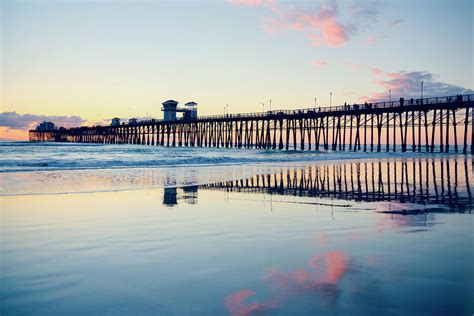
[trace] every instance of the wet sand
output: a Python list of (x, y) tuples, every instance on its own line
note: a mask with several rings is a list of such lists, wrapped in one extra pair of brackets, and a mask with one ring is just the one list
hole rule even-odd
[(452, 155), (444, 159), (436, 158), (355, 161), (313, 164), (302, 167), (280, 167), (271, 173), (261, 172), (242, 178), (224, 179), (211, 183), (191, 183), (184, 187), (163, 187), (95, 193), (13, 195), (0, 197), (2, 208), (1, 315), (270, 315), (368, 315), (470, 315), (474, 309), (473, 223), (471, 198), (472, 160)]

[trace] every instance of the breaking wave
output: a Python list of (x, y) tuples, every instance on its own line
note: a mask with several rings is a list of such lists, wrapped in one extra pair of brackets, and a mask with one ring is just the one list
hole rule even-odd
[(163, 147), (136, 145), (73, 144), (69, 143), (41, 143), (19, 142), (2, 142), (0, 146), (0, 172), (23, 172), (61, 170), (114, 169), (129, 168), (169, 168), (197, 166), (213, 166), (285, 163), (306, 162), (349, 159), (357, 159), (371, 157), (383, 158), (396, 156), (405, 157), (411, 153), (370, 153), (358, 152), (290, 151), (247, 149), (174, 147)]

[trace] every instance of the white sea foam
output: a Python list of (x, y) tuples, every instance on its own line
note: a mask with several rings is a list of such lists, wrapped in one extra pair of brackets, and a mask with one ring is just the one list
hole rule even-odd
[(0, 172), (20, 172), (66, 170), (108, 169), (127, 168), (161, 168), (192, 166), (243, 165), (265, 163), (280, 163), (311, 162), (325, 160), (333, 160), (356, 159), (371, 157), (375, 158), (394, 157), (406, 157), (412, 155), (420, 155), (416, 153), (370, 153), (361, 151), (355, 152), (347, 151), (343, 152), (305, 151), (292, 150), (288, 151), (249, 149), (205, 148), (178, 147), (174, 148), (136, 145), (69, 144), (63, 143), (51, 143), (5, 142), (0, 144)]

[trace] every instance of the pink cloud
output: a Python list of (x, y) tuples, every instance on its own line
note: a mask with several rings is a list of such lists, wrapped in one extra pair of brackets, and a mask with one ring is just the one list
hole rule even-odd
[[(342, 23), (339, 19), (339, 13), (336, 1), (330, 1), (320, 7), (315, 9), (305, 10), (299, 8), (294, 5), (279, 5), (275, 0), (270, 7), (273, 15), (266, 18), (263, 22), (262, 29), (268, 33), (275, 33), (286, 30), (300, 33), (304, 33), (305, 37), (308, 38), (313, 45), (323, 45), (331, 47), (340, 47), (350, 40), (350, 35), (356, 31), (356, 27), (352, 24), (348, 24)], [(251, 2), (253, 4), (258, 5), (262, 3), (257, 0), (242, 0)]]
[(293, 8), (289, 10), (275, 10), (277, 16), (267, 20), (264, 25), (265, 31), (275, 32), (278, 30), (288, 30), (306, 33), (306, 37), (311, 41), (313, 45), (324, 45), (332, 47), (339, 47), (349, 40), (349, 34), (354, 30), (352, 26), (343, 24), (338, 21), (338, 11), (335, 2), (331, 2), (318, 9), (310, 11), (304, 11)]
[[(263, 32), (274, 34), (281, 31), (291, 31), (303, 34), (313, 45), (333, 47), (340, 47), (349, 42), (353, 34), (356, 34), (360, 27), (363, 29), (375, 22), (379, 13), (379, 5), (378, 1), (356, 1), (352, 6), (342, 5), (342, 12), (339, 11), (338, 0), (328, 0), (317, 7), (311, 7), (299, 2), (291, 3), (285, 2), (279, 3), (275, 0), (229, 0), (229, 2), (236, 5), (257, 6), (263, 6), (270, 10), (271, 14), (264, 19), (262, 25)], [(373, 44), (380, 38), (373, 36), (366, 39), (367, 44)], [(400, 23), (401, 20), (392, 20), (393, 25)]]
[(371, 71), (374, 75), (378, 75), (377, 76), (382, 74), (384, 73), (383, 70), (377, 68), (373, 68)]
[(399, 80), (407, 78), (406, 73), (407, 72), (391, 73), (387, 73), (389, 72), (385, 73), (385, 76), (391, 79), (399, 79)]
[(377, 91), (367, 96), (362, 97), (358, 100), (362, 101), (373, 102), (388, 100), (388, 90), (391, 90), (392, 101), (401, 97), (408, 98), (420, 98), (421, 82), (424, 81), (424, 97), (427, 97), (443, 95), (450, 96), (448, 95), (467, 94), (474, 93), (472, 89), (465, 88), (461, 86), (454, 85), (437, 80), (436, 76), (429, 72), (425, 71), (417, 71), (409, 72), (405, 71), (393, 72), (386, 72), (376, 68), (371, 70), (374, 75), (383, 77), (374, 81), (374, 84), (383, 91)]
[(335, 47), (339, 47), (343, 45), (349, 38), (347, 31), (343, 25), (339, 23), (333, 18), (332, 18), (323, 23), (323, 27), (323, 31), (322, 31), (325, 42), (328, 46)]
[(319, 60), (314, 60), (313, 63), (316, 67), (325, 67), (329, 64), (325, 61)]

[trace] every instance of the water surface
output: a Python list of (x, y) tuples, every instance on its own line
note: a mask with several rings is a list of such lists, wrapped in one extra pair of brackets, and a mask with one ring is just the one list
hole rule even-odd
[[(186, 166), (179, 168), (111, 168), (103, 169), (11, 171), (2, 173), (1, 226), (0, 314), (5, 315), (337, 315), (471, 315), (474, 310), (474, 271), (472, 198), (473, 166), (472, 156), (430, 155), (417, 157), (369, 157), (362, 159), (322, 161), (312, 159), (292, 165), (282, 162), (261, 161), (257, 164), (230, 164), (223, 166)], [(54, 190), (45, 190), (40, 183), (54, 186)]]

